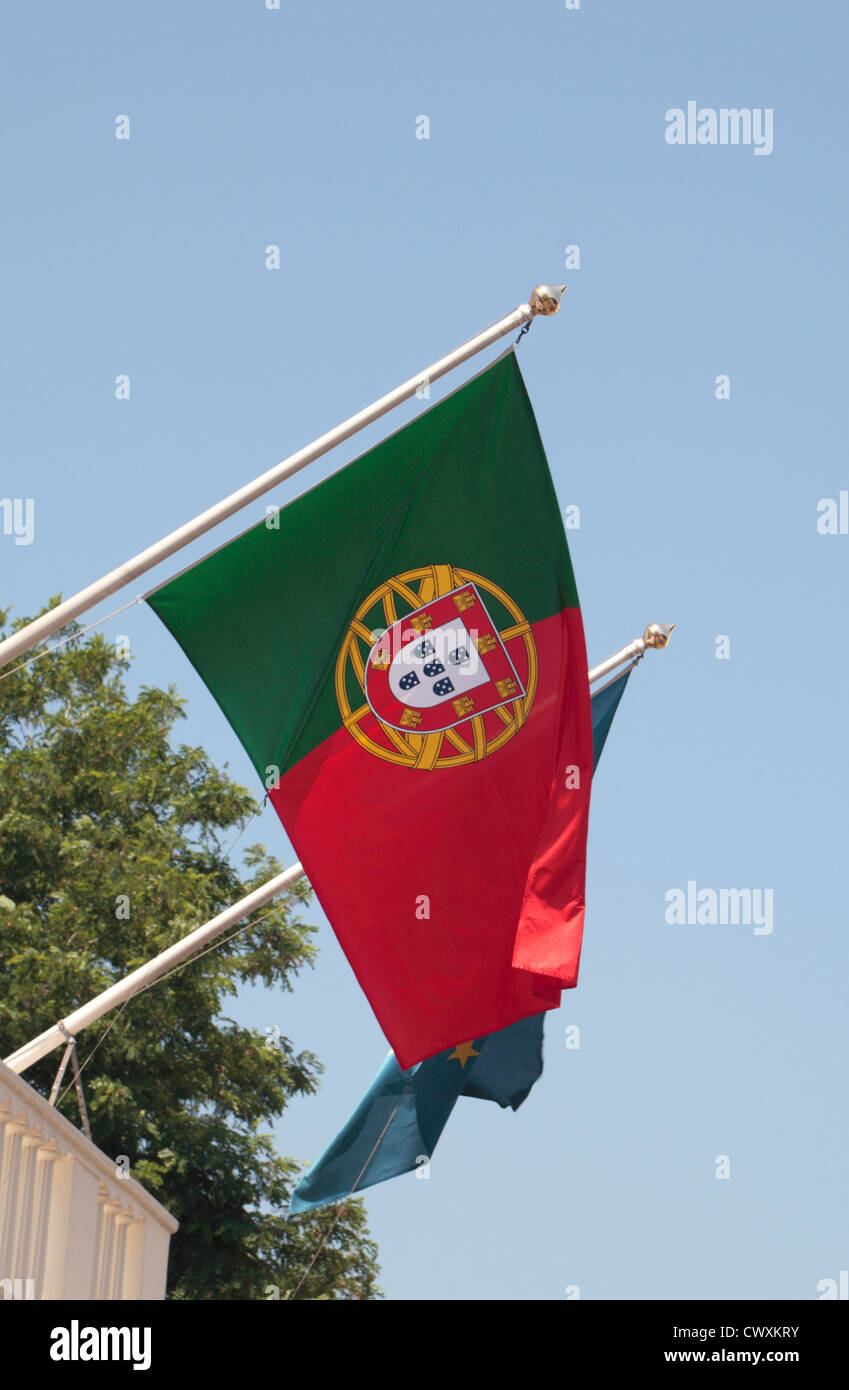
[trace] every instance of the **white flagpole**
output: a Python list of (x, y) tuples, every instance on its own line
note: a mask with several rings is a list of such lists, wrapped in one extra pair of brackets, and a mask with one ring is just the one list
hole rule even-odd
[(71, 621), (149, 570), (285, 480), (304, 467), (411, 397), (424, 385), (437, 380), (538, 315), (548, 316), (557, 312), (565, 286), (537, 285), (529, 299), (486, 329), (373, 403), (246, 485), (65, 601), (0, 642), (0, 667), (27, 651)]
[(143, 965), (6, 1058), (5, 1063), (11, 1070), (19, 1074), (83, 1029), (160, 977), (192, 954), (201, 946), (221, 935), (239, 921), (271, 900), (305, 876), (300, 862), (291, 866)]
[(593, 684), (626, 662), (643, 655), (648, 648), (663, 649), (667, 644), (675, 625), (655, 624), (647, 626), (642, 637), (638, 638), (589, 671), (589, 684)]
[[(213, 940), (291, 886), (305, 875), (301, 863), (297, 862), (243, 898), (60, 1021), (4, 1059), (7, 1067), (18, 1075), (55, 1049), (65, 1044), (80, 1031), (187, 959), (200, 947)], [(648, 647), (661, 648), (666, 646), (674, 625), (651, 624), (640, 637), (588, 672), (591, 685), (626, 661), (643, 654)]]

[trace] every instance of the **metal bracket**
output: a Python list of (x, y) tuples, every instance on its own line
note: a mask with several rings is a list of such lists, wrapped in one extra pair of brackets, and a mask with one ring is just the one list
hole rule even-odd
[(69, 1059), (73, 1062), (74, 1081), (82, 1124), (82, 1128), (87, 1138), (91, 1141), (92, 1137), (84, 1095), (75, 1037), (68, 1032), (63, 1023), (59, 1022), (57, 1026), (68, 1041), (50, 1093), (48, 1104), (54, 1107)]

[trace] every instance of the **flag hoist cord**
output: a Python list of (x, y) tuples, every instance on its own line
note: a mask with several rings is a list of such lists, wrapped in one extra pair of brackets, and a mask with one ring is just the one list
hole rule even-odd
[[(5, 1065), (18, 1074), (63, 1044), (67, 1044), (82, 1030), (117, 1006), (127, 1003), (133, 996), (164, 976), (199, 950), (291, 887), (305, 876), (301, 863), (295, 863), (143, 965), (4, 1059)], [(650, 624), (643, 634), (588, 672), (591, 686), (625, 665), (633, 666), (649, 648), (662, 648), (667, 645), (672, 627), (661, 624)]]

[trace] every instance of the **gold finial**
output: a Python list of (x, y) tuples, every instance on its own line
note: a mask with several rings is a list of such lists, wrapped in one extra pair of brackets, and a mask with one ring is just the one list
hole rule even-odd
[(663, 649), (668, 645), (675, 624), (670, 625), (654, 623), (647, 626), (642, 638), (648, 648)]
[(562, 297), (566, 290), (567, 286), (553, 286), (542, 284), (536, 286), (532, 291), (529, 302), (534, 315), (543, 315), (548, 316), (556, 313), (560, 305)]

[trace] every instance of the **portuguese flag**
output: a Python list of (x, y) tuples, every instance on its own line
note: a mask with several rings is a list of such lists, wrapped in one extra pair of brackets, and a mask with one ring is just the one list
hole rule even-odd
[(375, 448), (149, 595), (147, 600), (176, 638), (231, 723), (264, 783), (315, 892), (402, 1067), (560, 1004), (560, 990), (577, 982), (584, 909), (585, 850), (593, 752), (586, 651), (576, 588), (555, 491), (515, 354), (511, 352)]

